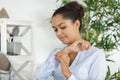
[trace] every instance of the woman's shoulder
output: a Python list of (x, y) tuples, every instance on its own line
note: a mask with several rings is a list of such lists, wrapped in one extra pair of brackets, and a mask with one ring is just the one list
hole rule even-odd
[(81, 53), (84, 53), (85, 56), (97, 57), (100, 56), (98, 57), (102, 56), (105, 56), (104, 50), (93, 46), (91, 46), (91, 48), (87, 50), (82, 51)]
[(97, 47), (91, 46), (90, 49), (86, 50), (87, 53), (93, 53), (100, 52), (104, 53), (104, 50)]
[(91, 48), (87, 50), (81, 51), (79, 55), (81, 56), (78, 58), (82, 58), (78, 60), (81, 62), (82, 61), (88, 64), (95, 63), (93, 62), (97, 61), (101, 62), (99, 61), (105, 62), (106, 58), (105, 60), (105, 54), (103, 49), (98, 49), (100, 48), (94, 47), (92, 46)]

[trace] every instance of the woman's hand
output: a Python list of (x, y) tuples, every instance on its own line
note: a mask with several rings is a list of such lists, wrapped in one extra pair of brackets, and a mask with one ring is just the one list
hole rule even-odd
[(61, 66), (61, 71), (66, 78), (69, 78), (71, 75), (72, 74), (69, 69), (70, 61), (69, 53), (79, 52), (81, 50), (85, 50), (89, 49), (90, 45), (90, 43), (84, 40), (80, 40), (78, 41), (77, 41), (67, 47), (61, 51), (57, 52), (55, 56), (60, 62)]
[(76, 52), (74, 53), (84, 50), (88, 50), (90, 47), (90, 43), (87, 41), (83, 40), (80, 40), (76, 41), (67, 47), (63, 50), (64, 52), (70, 54), (68, 53), (73, 53)]
[(69, 55), (65, 53), (63, 52), (65, 51), (61, 51), (57, 52), (58, 53), (54, 56), (60, 61), (61, 67), (61, 71), (66, 78), (69, 78), (71, 76), (71, 72), (69, 71), (70, 59)]

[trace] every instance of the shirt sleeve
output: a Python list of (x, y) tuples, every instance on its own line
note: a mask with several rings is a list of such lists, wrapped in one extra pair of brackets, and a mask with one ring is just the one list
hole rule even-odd
[(51, 78), (54, 70), (55, 68), (56, 61), (54, 55), (55, 51), (54, 49), (50, 55), (49, 55), (47, 59), (42, 65), (38, 66), (35, 72), (35, 79), (38, 80), (49, 80), (49, 78)]
[(70, 80), (78, 80), (73, 74), (67, 79)]
[(101, 50), (96, 53), (97, 54), (96, 58), (92, 64), (91, 65), (89, 73), (89, 80), (105, 80), (105, 78), (107, 70), (107, 63), (105, 58), (105, 54), (104, 51)]

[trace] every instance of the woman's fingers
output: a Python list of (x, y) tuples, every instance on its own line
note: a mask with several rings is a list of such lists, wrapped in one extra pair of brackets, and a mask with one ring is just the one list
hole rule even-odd
[(79, 51), (82, 50), (80, 51), (87, 50), (90, 48), (90, 43), (89, 42), (84, 40), (79, 40), (81, 41), (78, 41), (77, 45), (75, 49), (77, 50), (75, 51)]
[(56, 58), (59, 59), (61, 58), (61, 54), (59, 50), (55, 55)]
[(90, 43), (87, 41), (85, 41), (85, 44), (83, 46), (85, 50), (88, 50), (90, 47)]
[(78, 43), (78, 49), (81, 50), (82, 50), (82, 46), (83, 44), (82, 43)]
[(57, 52), (57, 54), (55, 56), (60, 62), (62, 66), (69, 66), (70, 60), (69, 56), (67, 55), (69, 54), (66, 54), (62, 51), (61, 51)]
[(55, 54), (56, 58), (61, 59), (63, 59), (67, 57), (69, 55), (63, 52), (65, 51), (60, 51)]

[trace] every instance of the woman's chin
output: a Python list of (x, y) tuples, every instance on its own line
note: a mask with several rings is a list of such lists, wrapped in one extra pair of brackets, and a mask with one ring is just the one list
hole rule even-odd
[(71, 44), (67, 41), (60, 41), (64, 44)]
[(63, 40), (59, 40), (64, 44), (70, 44), (70, 41), (66, 39), (61, 39)]

